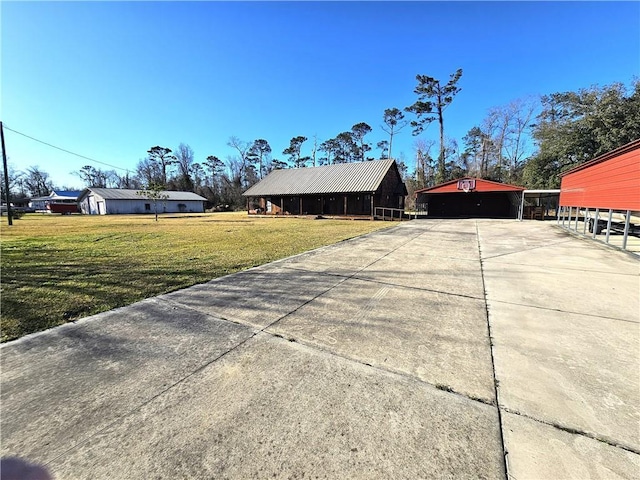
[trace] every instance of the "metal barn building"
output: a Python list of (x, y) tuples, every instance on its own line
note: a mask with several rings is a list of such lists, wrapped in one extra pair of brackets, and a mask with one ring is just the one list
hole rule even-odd
[[(125, 189), (93, 188), (84, 189), (78, 198), (81, 212), (85, 214), (150, 214), (154, 213), (153, 201), (136, 193), (140, 190)], [(158, 213), (204, 213), (204, 203), (206, 199), (192, 192), (170, 191), (163, 191), (162, 194), (167, 196), (166, 200), (157, 200)]]
[(609, 233), (617, 230), (624, 235), (621, 248), (626, 248), (628, 233), (639, 233), (640, 227), (640, 139), (634, 141), (565, 172), (562, 176), (560, 196), (560, 211), (557, 222), (562, 221), (562, 225), (578, 231), (578, 221), (582, 222), (582, 233), (586, 233), (588, 227), (594, 238), (605, 228), (607, 232), (606, 240), (609, 244)]
[(467, 177), (450, 181), (435, 186), (415, 191), (417, 209), (425, 211), (429, 217), (450, 218), (469, 217), (484, 218), (517, 218), (521, 203), (523, 187), (476, 178)]
[(563, 174), (561, 184), (560, 205), (607, 210), (611, 209), (624, 211), (629, 210), (636, 211), (640, 210), (640, 139), (639, 139), (572, 169)]
[(383, 209), (389, 215), (395, 212), (395, 216), (401, 217), (404, 207), (404, 201), (407, 191), (395, 161), (390, 159), (304, 168), (275, 170), (243, 194), (247, 199), (247, 208), (249, 213), (262, 213), (270, 215), (325, 215), (348, 216), (368, 216), (373, 217), (377, 214), (384, 214)]

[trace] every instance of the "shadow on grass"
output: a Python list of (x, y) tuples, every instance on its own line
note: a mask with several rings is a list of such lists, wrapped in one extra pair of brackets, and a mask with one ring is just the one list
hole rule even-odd
[(3, 269), (1, 306), (2, 312), (2, 341), (8, 341), (27, 334), (43, 330), (84, 317), (133, 303), (139, 300), (207, 281), (229, 273), (247, 268), (253, 265), (237, 265), (231, 268), (221, 266), (195, 267), (186, 261), (181, 265), (151, 265), (141, 260), (136, 262), (99, 258), (93, 259), (85, 257), (76, 262), (54, 263), (50, 257), (45, 264), (31, 258), (29, 264), (7, 262)]

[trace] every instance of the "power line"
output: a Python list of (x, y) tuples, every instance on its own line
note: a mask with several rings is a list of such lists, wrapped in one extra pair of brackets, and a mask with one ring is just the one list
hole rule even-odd
[(50, 147), (64, 152), (96, 163), (120, 170), (130, 173), (135, 173), (134, 171), (121, 167), (113, 165), (91, 158), (68, 150), (51, 144), (28, 135), (18, 131), (12, 129), (8, 127), (4, 123), (4, 129), (8, 130), (12, 132), (20, 135)]

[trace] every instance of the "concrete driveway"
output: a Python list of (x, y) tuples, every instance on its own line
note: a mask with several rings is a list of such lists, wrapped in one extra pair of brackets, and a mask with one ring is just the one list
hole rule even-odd
[(517, 478), (637, 478), (640, 474), (640, 271), (637, 257), (575, 237), (549, 223), (484, 220), (433, 220), (412, 222), (145, 301), (8, 343), (1, 347), (1, 455), (17, 456), (45, 467), (55, 479), (200, 478)]

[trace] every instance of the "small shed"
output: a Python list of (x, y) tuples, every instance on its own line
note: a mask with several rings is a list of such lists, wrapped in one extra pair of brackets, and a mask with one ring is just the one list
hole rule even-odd
[(338, 164), (315, 167), (275, 170), (243, 194), (247, 199), (247, 208), (249, 213), (307, 215), (373, 216), (382, 209), (397, 211), (400, 216), (404, 209), (404, 202), (407, 191), (394, 159)]
[(431, 187), (415, 191), (417, 209), (427, 212), (429, 217), (450, 218), (470, 217), (483, 218), (517, 218), (521, 203), (523, 187), (470, 177), (453, 180)]
[[(83, 190), (78, 199), (81, 212), (85, 214), (135, 214), (154, 213), (153, 201), (146, 197), (138, 194), (140, 190), (128, 189), (96, 188), (91, 187)], [(158, 201), (158, 213), (204, 213), (204, 203), (206, 199), (192, 192), (176, 191), (164, 191), (160, 193), (168, 198)]]

